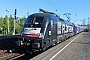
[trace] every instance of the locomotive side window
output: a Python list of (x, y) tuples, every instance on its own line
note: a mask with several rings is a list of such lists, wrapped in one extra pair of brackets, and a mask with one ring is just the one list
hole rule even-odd
[(58, 20), (54, 20), (54, 27), (52, 28), (56, 29), (57, 21)]
[(51, 21), (51, 28), (53, 28), (53, 23), (54, 23), (52, 19)]
[(41, 28), (41, 27), (44, 17), (28, 17), (25, 23), (24, 27), (32, 27), (37, 28)]
[(57, 22), (57, 34), (61, 34), (61, 22)]

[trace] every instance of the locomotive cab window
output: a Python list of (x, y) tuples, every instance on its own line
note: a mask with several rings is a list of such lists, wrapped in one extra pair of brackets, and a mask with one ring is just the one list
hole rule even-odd
[(35, 28), (41, 28), (44, 17), (31, 17), (27, 18), (27, 19), (25, 23), (24, 27), (35, 27), (33, 28), (37, 27)]

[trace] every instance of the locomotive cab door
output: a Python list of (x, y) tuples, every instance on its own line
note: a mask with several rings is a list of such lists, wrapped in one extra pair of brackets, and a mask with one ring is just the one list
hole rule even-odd
[(55, 20), (51, 20), (51, 39), (54, 45), (57, 41), (57, 21)]

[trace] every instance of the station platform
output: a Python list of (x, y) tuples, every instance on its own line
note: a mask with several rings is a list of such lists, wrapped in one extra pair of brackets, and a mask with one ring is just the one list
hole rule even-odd
[(90, 60), (90, 32), (83, 32), (74, 36), (59, 44), (55, 46), (40, 54), (29, 60)]

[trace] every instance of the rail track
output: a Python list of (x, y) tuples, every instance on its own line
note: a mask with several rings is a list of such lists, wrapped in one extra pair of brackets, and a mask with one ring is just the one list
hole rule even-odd
[(0, 50), (0, 60), (14, 60), (19, 58), (25, 55), (26, 54), (15, 53), (9, 52), (6, 50)]
[(6, 50), (0, 50), (0, 54), (8, 51)]

